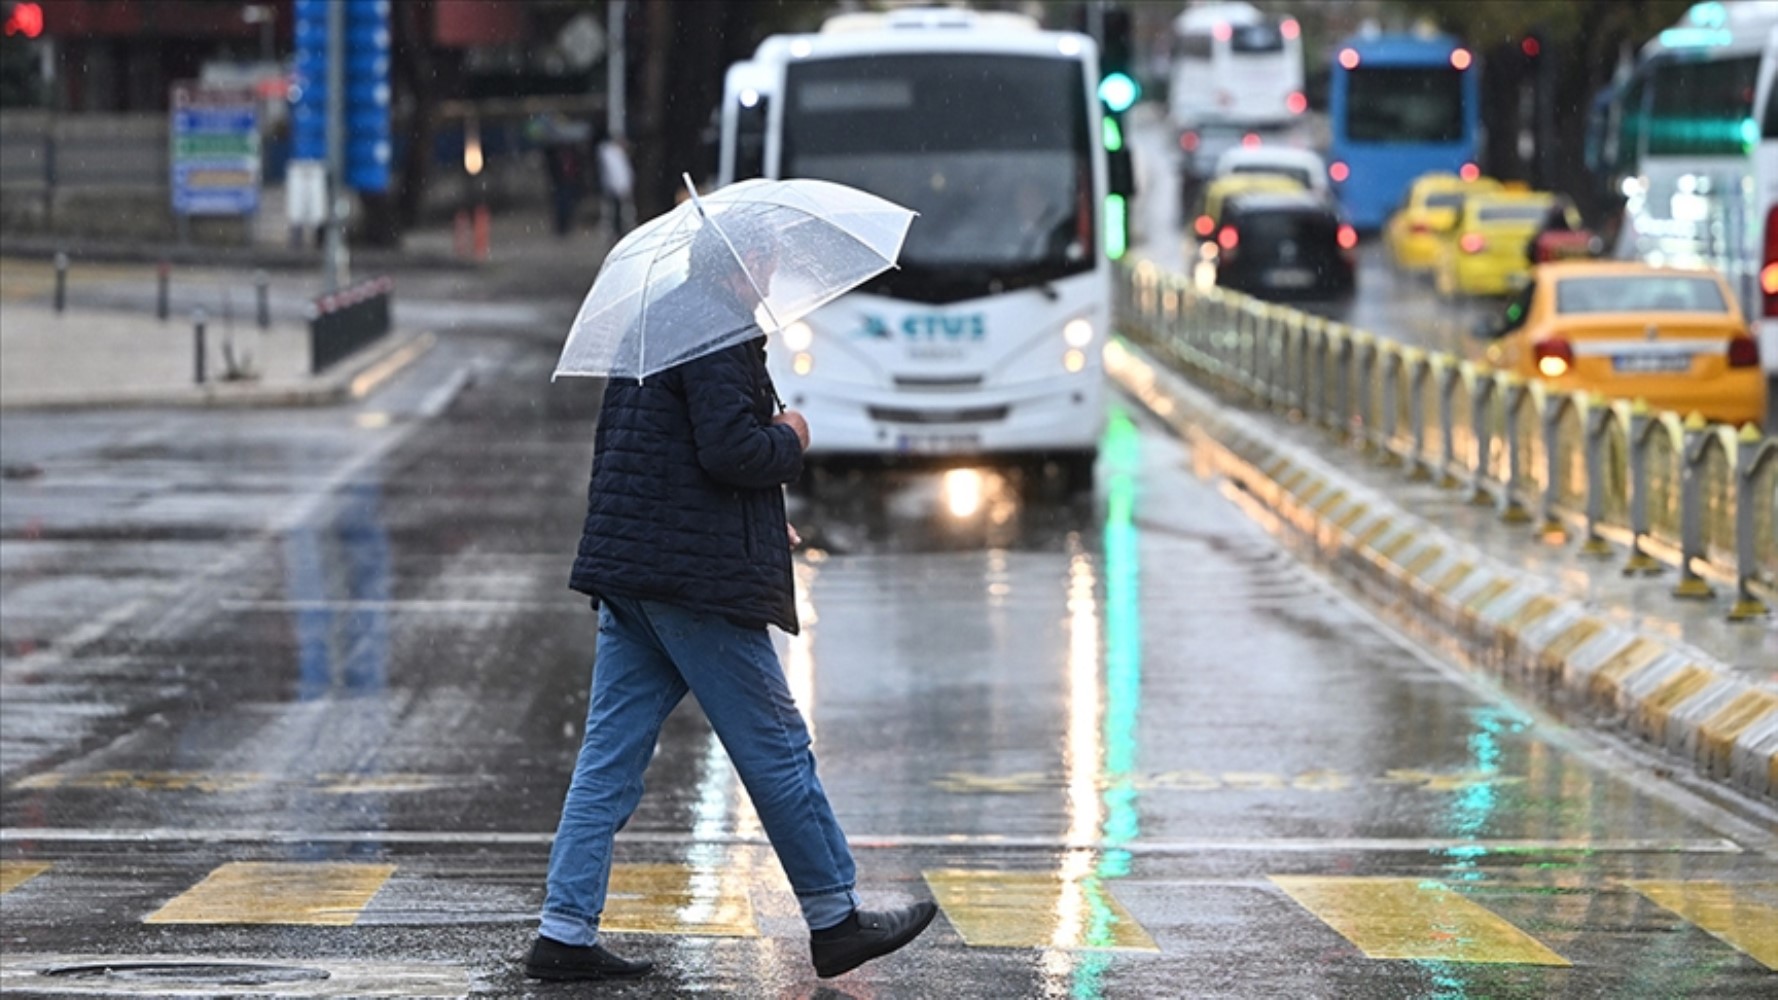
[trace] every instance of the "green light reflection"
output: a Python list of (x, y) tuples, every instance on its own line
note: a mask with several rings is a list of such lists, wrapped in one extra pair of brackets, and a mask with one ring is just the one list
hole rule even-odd
[[(1080, 881), (1087, 909), (1083, 940), (1088, 948), (1114, 946), (1118, 917), (1108, 901), (1106, 881), (1130, 874), (1131, 852), (1120, 848), (1140, 835), (1139, 793), (1133, 780), (1137, 770), (1137, 729), (1141, 700), (1141, 648), (1139, 532), (1135, 525), (1136, 480), (1141, 458), (1141, 435), (1127, 413), (1120, 409), (1111, 414), (1099, 449), (1107, 472), (1103, 551), (1104, 700), (1101, 727), (1101, 800), (1104, 807), (1099, 839), (1105, 846), (1091, 874)], [(1075, 1000), (1096, 1000), (1103, 996), (1103, 976), (1112, 956), (1101, 952), (1077, 956), (1072, 963), (1069, 994)]]

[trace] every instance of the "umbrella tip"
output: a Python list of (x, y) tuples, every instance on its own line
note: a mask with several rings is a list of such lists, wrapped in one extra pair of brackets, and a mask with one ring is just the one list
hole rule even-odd
[(701, 217), (706, 214), (704, 209), (696, 187), (691, 177), (688, 172), (682, 172), (682, 180), (689, 194), (691, 200)]

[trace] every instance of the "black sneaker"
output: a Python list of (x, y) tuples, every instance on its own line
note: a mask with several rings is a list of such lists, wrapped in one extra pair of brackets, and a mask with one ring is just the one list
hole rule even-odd
[(557, 981), (621, 979), (640, 977), (651, 971), (654, 963), (647, 961), (629, 961), (616, 956), (598, 944), (590, 946), (570, 946), (545, 937), (537, 937), (525, 962), (525, 975), (530, 978)]
[(856, 911), (838, 926), (814, 932), (811, 937), (812, 956), (818, 977), (831, 978), (852, 970), (865, 962), (897, 950), (917, 937), (930, 923), (939, 911), (933, 902), (921, 902), (902, 909), (880, 912)]

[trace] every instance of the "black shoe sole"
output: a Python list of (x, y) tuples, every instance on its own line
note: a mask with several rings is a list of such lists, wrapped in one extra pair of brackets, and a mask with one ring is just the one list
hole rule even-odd
[(929, 909), (925, 918), (912, 926), (903, 934), (893, 939), (886, 940), (880, 948), (859, 956), (842, 965), (824, 967), (818, 964), (816, 968), (817, 977), (824, 979), (834, 978), (852, 970), (867, 962), (891, 953), (905, 946), (921, 934), (930, 924), (938, 913), (938, 908), (934, 906)]
[(558, 982), (581, 981), (621, 980), (640, 978), (652, 971), (652, 965), (631, 971), (615, 971), (583, 969), (538, 967), (527, 965), (524, 971), (525, 977), (533, 979)]

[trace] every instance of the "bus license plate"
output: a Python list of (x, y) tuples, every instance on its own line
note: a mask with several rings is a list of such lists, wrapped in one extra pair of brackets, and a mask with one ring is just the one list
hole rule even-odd
[(899, 452), (913, 454), (952, 454), (977, 452), (980, 448), (980, 437), (976, 434), (936, 434), (932, 435), (902, 434), (897, 437), (897, 447)]
[(1613, 355), (1613, 368), (1616, 373), (1629, 374), (1675, 373), (1688, 371), (1691, 365), (1691, 356), (1684, 354), (1668, 354), (1635, 353)]
[(1276, 287), (1298, 289), (1310, 287), (1314, 283), (1315, 275), (1311, 270), (1299, 268), (1287, 268), (1285, 269), (1273, 269), (1269, 274), (1269, 282)]

